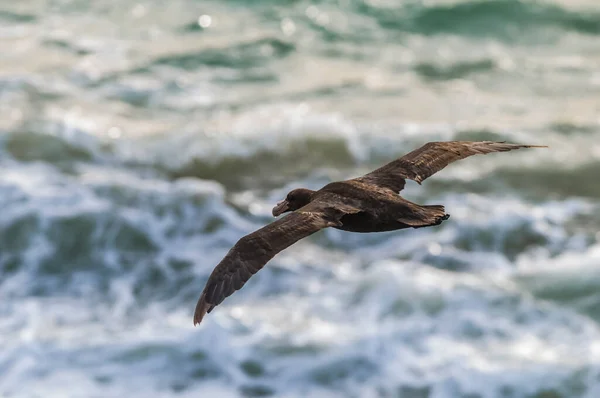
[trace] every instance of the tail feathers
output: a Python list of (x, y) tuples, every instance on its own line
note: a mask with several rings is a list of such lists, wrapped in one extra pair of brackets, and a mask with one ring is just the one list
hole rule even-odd
[(441, 205), (429, 205), (427, 206), (421, 206), (422, 211), (418, 213), (418, 218), (404, 218), (397, 221), (399, 221), (410, 226), (414, 228), (418, 228), (432, 226), (441, 224), (444, 221), (448, 219), (450, 215), (445, 213), (445, 207)]
[(425, 206), (421, 206), (426, 214), (428, 215), (435, 216), (442, 216), (446, 214), (445, 211), (445, 207), (442, 205), (423, 205)]

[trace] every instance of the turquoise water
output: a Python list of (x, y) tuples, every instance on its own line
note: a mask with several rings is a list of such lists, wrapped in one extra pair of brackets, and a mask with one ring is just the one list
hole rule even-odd
[[(0, 4), (0, 337), (0, 397), (203, 397), (595, 398), (600, 395), (600, 111), (600, 8), (595, 0), (559, 1), (370, 0), (276, 1), (33, 1)], [(293, 187), (317, 188), (332, 180), (357, 176), (430, 140), (487, 139), (550, 145), (549, 149), (476, 157), (452, 165), (420, 186), (409, 181), (404, 196), (423, 204), (445, 204), (452, 218), (439, 227), (368, 235), (329, 230), (316, 234), (282, 253), (195, 329), (192, 325), (193, 308), (209, 273), (238, 238), (271, 221), (270, 208)]]

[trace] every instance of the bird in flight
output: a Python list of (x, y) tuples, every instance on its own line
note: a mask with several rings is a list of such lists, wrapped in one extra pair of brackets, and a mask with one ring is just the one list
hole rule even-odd
[(330, 183), (317, 191), (301, 188), (293, 190), (271, 210), (274, 217), (285, 213), (289, 214), (240, 239), (213, 270), (197, 303), (194, 316), (194, 325), (199, 324), (206, 314), (210, 312), (226, 298), (239, 289), (274, 256), (296, 242), (322, 229), (329, 227), (352, 232), (380, 232), (410, 228), (420, 228), (438, 225), (449, 218), (443, 205), (420, 205), (409, 201), (398, 195), (408, 179), (420, 183), (454, 161), (478, 154), (483, 154), (546, 146), (523, 145), (486, 141), (479, 142), (459, 141), (431, 142), (361, 177)]

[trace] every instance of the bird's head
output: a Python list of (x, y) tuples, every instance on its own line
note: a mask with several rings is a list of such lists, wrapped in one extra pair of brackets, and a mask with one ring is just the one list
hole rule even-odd
[(303, 188), (298, 188), (300, 189), (295, 189), (289, 192), (284, 200), (278, 202), (276, 206), (272, 209), (272, 214), (276, 217), (286, 212), (294, 211), (304, 206), (309, 203), (312, 199), (313, 195), (315, 191)]

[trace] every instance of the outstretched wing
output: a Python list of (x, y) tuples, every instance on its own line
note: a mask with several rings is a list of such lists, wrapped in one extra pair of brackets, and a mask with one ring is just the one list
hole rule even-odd
[(211, 274), (196, 306), (194, 317), (194, 325), (201, 322), (206, 313), (210, 313), (212, 309), (237, 290), (241, 289), (251, 276), (257, 272), (278, 253), (300, 240), (326, 227), (340, 225), (339, 219), (344, 214), (358, 212), (358, 210), (342, 204), (331, 204), (315, 201), (240, 239), (216, 267)]
[(391, 189), (397, 192), (403, 189), (405, 184), (405, 179), (410, 179), (420, 183), (453, 162), (477, 154), (486, 154), (494, 152), (503, 152), (523, 148), (545, 147), (547, 146), (524, 145), (487, 141), (478, 142), (462, 141), (450, 141), (448, 142), (430, 142), (400, 158), (385, 165), (357, 179), (372, 184)]

